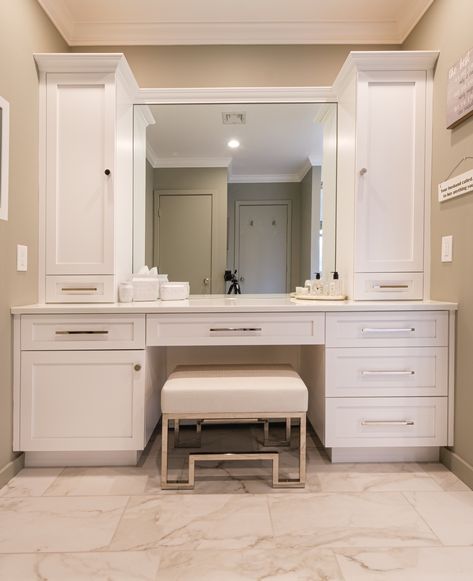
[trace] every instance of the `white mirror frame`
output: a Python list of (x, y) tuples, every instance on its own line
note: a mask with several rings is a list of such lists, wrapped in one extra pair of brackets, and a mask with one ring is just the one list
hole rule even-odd
[(0, 144), (1, 148), (0, 153), (0, 173), (1, 177), (0, 182), (0, 219), (4, 220), (8, 220), (8, 195), (9, 173), (9, 104), (5, 99), (0, 96), (0, 110), (2, 111), (1, 126), (1, 137)]

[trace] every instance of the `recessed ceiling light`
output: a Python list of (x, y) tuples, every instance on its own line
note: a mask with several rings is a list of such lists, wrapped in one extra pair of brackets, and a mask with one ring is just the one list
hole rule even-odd
[(232, 139), (227, 143), (228, 147), (229, 147), (233, 149), (237, 148), (240, 146), (240, 142), (239, 141), (235, 139)]

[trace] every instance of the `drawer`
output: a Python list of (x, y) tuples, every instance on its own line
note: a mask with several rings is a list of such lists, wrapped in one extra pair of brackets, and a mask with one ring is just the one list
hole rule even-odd
[(98, 275), (82, 276), (67, 275), (63, 276), (46, 276), (46, 303), (86, 303), (115, 302), (115, 277), (112, 275)]
[(145, 315), (83, 315), (21, 315), (21, 350), (74, 350), (145, 349)]
[(328, 313), (326, 321), (326, 347), (369, 347), (448, 346), (448, 311), (409, 311), (407, 312), (390, 312)]
[(326, 437), (325, 446), (330, 447), (381, 447), (442, 446), (447, 445), (447, 397), (413, 397), (411, 398), (326, 398)]
[(146, 342), (148, 346), (169, 345), (257, 345), (324, 344), (325, 317), (324, 313), (297, 313), (293, 314), (277, 313), (260, 314), (256, 315), (244, 313), (238, 315), (222, 313), (217, 315), (151, 315), (147, 315), (147, 338)]
[(354, 300), (419, 300), (423, 298), (423, 280), (424, 276), (422, 272), (412, 273), (355, 273), (354, 278)]
[(448, 348), (413, 347), (415, 348), (338, 348), (326, 349), (326, 396), (331, 397), (360, 397), (399, 396), (446, 396), (448, 391)]

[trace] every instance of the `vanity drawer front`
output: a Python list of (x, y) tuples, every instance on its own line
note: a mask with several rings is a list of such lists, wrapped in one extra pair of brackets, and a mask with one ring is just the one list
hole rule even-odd
[(324, 344), (325, 315), (321, 313), (299, 313), (295, 314), (279, 313), (260, 314), (256, 315), (244, 313), (238, 315), (222, 313), (210, 316), (206, 314), (182, 315), (147, 315), (147, 338), (146, 342), (148, 346), (171, 345), (258, 345)]
[(423, 298), (423, 282), (424, 274), (420, 272), (397, 273), (393, 272), (389, 273), (355, 273), (354, 278), (354, 300), (419, 300)]
[(46, 303), (80, 303), (115, 302), (115, 276), (109, 275), (70, 276), (46, 276)]
[(145, 349), (145, 315), (139, 315), (31, 315), (22, 315), (21, 320), (21, 350), (72, 350)]
[(326, 350), (326, 396), (331, 397), (354, 397), (405, 396), (446, 396), (448, 381), (448, 348), (444, 347), (436, 348), (423, 347), (419, 348), (339, 348)]
[(407, 312), (390, 312), (328, 313), (326, 323), (326, 347), (369, 347), (448, 346), (448, 311), (409, 311)]
[(326, 437), (325, 446), (330, 447), (375, 447), (442, 446), (447, 445), (447, 397), (413, 397), (411, 398), (326, 398)]

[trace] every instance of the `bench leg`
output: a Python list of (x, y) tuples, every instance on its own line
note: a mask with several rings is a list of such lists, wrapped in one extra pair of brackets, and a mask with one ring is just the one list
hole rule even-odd
[(269, 420), (267, 419), (264, 420), (264, 441), (263, 445), (266, 447), (276, 446), (274, 447), (290, 446), (291, 436), (291, 418), (285, 418), (286, 426), (285, 440), (277, 441), (271, 441), (269, 437)]
[[(168, 414), (162, 414), (162, 435), (161, 458), (161, 487), (163, 490), (170, 489), (194, 489), (194, 473), (189, 470), (189, 477), (188, 481), (177, 480), (171, 481), (168, 478), (168, 453), (169, 431), (169, 419)], [(174, 427), (178, 421), (179, 420), (174, 420)]]
[(202, 420), (197, 420), (196, 425), (196, 436), (193, 440), (182, 442), (180, 436), (180, 420), (176, 419), (174, 421), (174, 437), (173, 444), (175, 448), (200, 448), (202, 443)]
[[(188, 468), (189, 476), (187, 481), (181, 480), (168, 481), (168, 438), (169, 418), (167, 414), (163, 414), (162, 427), (162, 448), (161, 471), (161, 485), (162, 489), (193, 489), (195, 480), (195, 463), (199, 461), (232, 460), (271, 460), (273, 465), (272, 474), (272, 484), (274, 488), (300, 488), (305, 486), (306, 476), (306, 413), (297, 416), (300, 422), (299, 445), (299, 477), (295, 479), (279, 479), (279, 457), (278, 453), (250, 453), (196, 454), (190, 454), (188, 459), (189, 463)], [(288, 434), (288, 423), (290, 428), (291, 418), (286, 418), (286, 437)], [(174, 420), (175, 425), (178, 420)]]

